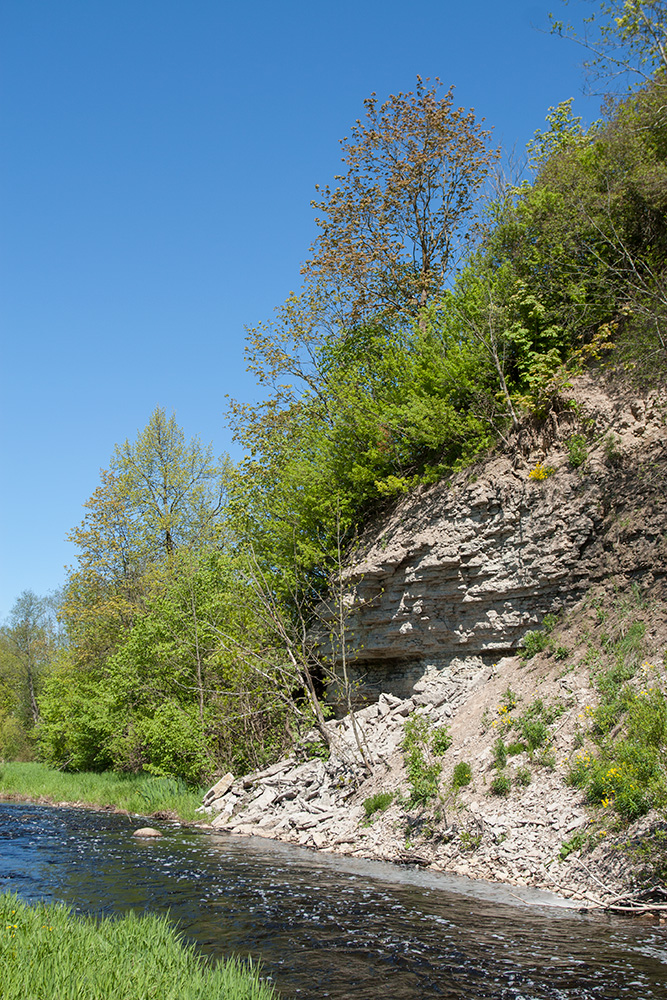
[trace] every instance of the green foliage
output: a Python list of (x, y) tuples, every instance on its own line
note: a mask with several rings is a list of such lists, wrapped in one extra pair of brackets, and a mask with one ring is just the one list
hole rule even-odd
[(547, 633), (539, 630), (530, 630), (524, 634), (521, 646), (521, 654), (524, 659), (528, 660), (539, 653), (549, 648), (550, 643), (549, 638)]
[(595, 746), (588, 750), (580, 750), (571, 761), (567, 780), (573, 785), (584, 789), (590, 802), (615, 810), (624, 821), (631, 822), (655, 807), (662, 807), (667, 801), (667, 772), (665, 768), (665, 753), (667, 749), (667, 700), (664, 689), (665, 680), (655, 668), (642, 661), (645, 645), (645, 622), (630, 617), (644, 601), (640, 592), (632, 592), (617, 600), (614, 609), (606, 609), (605, 620), (611, 626), (609, 634), (603, 634), (600, 639), (601, 650), (596, 659), (595, 683), (600, 697), (600, 704), (588, 713), (593, 719), (592, 735)]
[(517, 785), (525, 787), (531, 783), (532, 777), (530, 770), (527, 766), (520, 766), (515, 773), (515, 778)]
[(507, 762), (508, 750), (503, 740), (500, 736), (494, 743), (493, 754), (494, 767), (501, 769), (505, 767)]
[(391, 804), (394, 798), (394, 794), (390, 792), (379, 792), (365, 799), (363, 805), (367, 820), (369, 819), (377, 812), (385, 811)]
[(410, 805), (424, 805), (437, 795), (442, 767), (439, 757), (452, 744), (446, 725), (431, 731), (431, 726), (426, 716), (413, 714), (405, 722), (402, 746), (405, 765), (411, 790), (410, 795)]
[(432, 752), (437, 756), (443, 755), (452, 744), (452, 739), (448, 725), (442, 725), (431, 730), (430, 739), (430, 744)]
[(578, 831), (568, 840), (563, 842), (559, 851), (559, 857), (561, 861), (564, 861), (572, 852), (580, 850), (586, 843), (588, 839), (588, 835), (582, 831)]
[(308, 739), (301, 744), (300, 748), (307, 759), (312, 759), (329, 760), (332, 751), (322, 739)]
[(608, 724), (600, 737), (597, 753), (578, 752), (571, 765), (568, 777), (570, 783), (586, 790), (589, 801), (606, 807), (611, 806), (628, 822), (646, 813), (651, 808), (667, 803), (667, 776), (664, 765), (664, 754), (667, 747), (667, 699), (659, 687), (637, 692), (626, 685), (612, 703), (616, 712), (615, 719), (624, 722), (627, 735), (613, 737), (604, 735), (608, 728)]
[(455, 765), (452, 778), (452, 785), (455, 789), (469, 785), (472, 779), (472, 769), (469, 763), (462, 761)]
[(582, 466), (588, 457), (588, 451), (587, 440), (584, 434), (571, 434), (566, 440), (565, 445), (567, 450), (569, 463), (574, 468), (578, 468)]
[(467, 851), (475, 851), (482, 841), (482, 834), (472, 834), (468, 831), (463, 830), (459, 835), (459, 840), (462, 850)]
[(235, 960), (209, 965), (203, 962), (192, 945), (186, 944), (167, 917), (129, 913), (121, 918), (96, 918), (75, 915), (62, 904), (28, 904), (10, 893), (0, 896), (0, 964), (2, 968), (3, 1000), (24, 1000), (27, 996), (44, 1000), (62, 1000), (73, 997), (100, 1000), (139, 1000), (158, 996), (166, 1000), (208, 1000), (212, 997), (224, 997), (228, 1000), (269, 1000), (276, 995), (272, 987), (261, 982), (257, 969)]
[(104, 807), (112, 806), (135, 814), (144, 815), (159, 812), (189, 822), (200, 818), (195, 811), (201, 804), (201, 790), (176, 779), (117, 773), (109, 771), (103, 773), (89, 772), (68, 773), (50, 768), (42, 763), (0, 763), (0, 791), (6, 795), (26, 796), (32, 799), (47, 799), (53, 802), (78, 802), (93, 806)]
[(549, 727), (564, 711), (564, 707), (560, 700), (550, 705), (545, 704), (541, 698), (538, 698), (528, 705), (524, 713), (515, 719), (514, 726), (519, 733), (523, 742), (531, 755), (534, 751), (550, 742), (551, 738)]
[(515, 693), (509, 685), (502, 694), (501, 697), (501, 708), (507, 713), (511, 713), (517, 706), (520, 699), (520, 696)]
[(503, 797), (508, 795), (511, 789), (511, 781), (505, 772), (499, 772), (493, 779), (490, 786), (490, 793), (496, 796)]
[(173, 557), (171, 582), (152, 596), (115, 651), (107, 659), (104, 671), (83, 670), (68, 658), (49, 676), (42, 699), (42, 720), (38, 733), (40, 755), (47, 763), (72, 770), (102, 770), (108, 767), (177, 777), (200, 784), (219, 766), (240, 773), (273, 762), (287, 743), (286, 717), (290, 706), (283, 689), (296, 679), (279, 662), (271, 663), (269, 650), (261, 673), (254, 670), (254, 660), (242, 653), (257, 644), (266, 648), (266, 633), (253, 605), (253, 596), (242, 576), (236, 559), (206, 550), (196, 556)]

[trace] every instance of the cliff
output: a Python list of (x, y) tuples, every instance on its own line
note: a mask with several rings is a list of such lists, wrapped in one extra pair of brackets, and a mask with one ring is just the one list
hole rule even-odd
[(642, 397), (619, 394), (581, 378), (573, 391), (573, 401), (543, 423), (527, 422), (501, 452), (442, 483), (415, 491), (366, 531), (348, 567), (348, 646), (354, 655), (357, 736), (350, 717), (329, 721), (330, 753), (313, 737), (292, 756), (262, 773), (225, 781), (205, 799), (216, 829), (278, 838), (321, 849), (430, 866), (435, 869), (555, 890), (587, 905), (659, 909), (667, 900), (664, 888), (667, 715), (667, 395), (656, 390)]
[[(545, 616), (573, 606), (593, 585), (617, 577), (663, 590), (667, 565), (667, 548), (664, 535), (667, 524), (667, 399), (657, 391), (643, 398), (614, 395), (587, 378), (580, 378), (573, 393), (574, 408), (566, 407), (541, 424), (525, 424), (502, 453), (430, 488), (419, 488), (367, 531), (347, 575), (354, 597), (348, 622), (356, 661), (357, 695), (376, 698), (383, 689), (405, 697), (417, 679), (430, 669), (448, 669), (451, 660), (474, 657), (487, 664), (517, 650), (527, 629), (537, 628)], [(570, 457), (576, 447), (581, 464), (574, 468)]]

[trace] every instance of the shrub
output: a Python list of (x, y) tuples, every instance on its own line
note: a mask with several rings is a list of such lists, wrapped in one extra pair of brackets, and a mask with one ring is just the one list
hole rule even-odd
[(545, 744), (549, 738), (549, 731), (547, 726), (541, 718), (522, 717), (518, 722), (518, 726), (522, 737), (527, 746), (530, 753)]
[(586, 437), (582, 434), (573, 434), (565, 442), (568, 454), (568, 458), (570, 465), (574, 468), (579, 468), (586, 460), (588, 456), (587, 443)]
[(453, 771), (452, 784), (454, 788), (458, 788), (466, 786), (472, 781), (472, 770), (470, 764), (464, 761), (457, 763)]
[(503, 740), (499, 737), (494, 744), (494, 766), (499, 769), (503, 768), (506, 764), (508, 755), (507, 748)]
[(509, 777), (504, 773), (499, 773), (493, 780), (490, 786), (490, 790), (493, 795), (500, 796), (505, 796), (509, 794), (511, 787), (511, 783)]
[(515, 776), (517, 785), (522, 786), (526, 786), (531, 783), (532, 777), (529, 767), (523, 766), (517, 769)]
[(430, 742), (433, 753), (439, 756), (445, 753), (452, 743), (452, 738), (449, 731), (449, 726), (443, 725), (433, 730)]
[(437, 761), (432, 761), (430, 757), (432, 747), (431, 743), (430, 724), (424, 716), (411, 715), (404, 724), (404, 736), (402, 745), (404, 760), (411, 789), (409, 801), (410, 805), (423, 805), (437, 795), (442, 765)]
[(521, 645), (521, 655), (526, 660), (531, 659), (532, 657), (548, 648), (549, 644), (549, 639), (547, 634), (539, 630), (529, 630), (524, 636)]
[(394, 798), (394, 793), (390, 792), (379, 792), (365, 799), (363, 804), (366, 816), (369, 820), (374, 813), (384, 811), (390, 806)]

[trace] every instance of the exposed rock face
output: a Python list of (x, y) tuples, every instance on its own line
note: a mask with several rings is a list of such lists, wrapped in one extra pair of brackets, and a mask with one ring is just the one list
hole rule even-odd
[[(363, 699), (371, 702), (354, 715), (369, 768), (363, 768), (350, 717), (327, 722), (332, 750), (328, 760), (287, 758), (262, 771), (232, 781), (229, 774), (208, 792), (204, 808), (216, 830), (273, 838), (329, 851), (430, 866), (435, 869), (557, 891), (590, 905), (613, 905), (632, 883), (635, 862), (625, 849), (650, 833), (664, 818), (651, 813), (628, 829), (608, 830), (607, 803), (595, 812), (571, 783), (569, 770), (598, 697), (589, 661), (591, 635), (600, 627), (601, 593), (639, 607), (654, 663), (644, 663), (638, 685), (656, 684), (667, 663), (667, 399), (657, 393), (645, 400), (614, 400), (586, 380), (580, 380), (578, 418), (568, 409), (533, 434), (528, 428), (511, 453), (409, 497), (368, 532), (348, 573), (351, 624)], [(407, 718), (432, 730), (448, 727), (452, 743), (441, 758), (439, 793), (429, 805), (416, 805), (409, 795), (410, 770), (404, 757)], [(508, 701), (526, 712), (536, 701), (555, 710), (539, 752), (517, 741)], [(545, 613), (575, 605), (558, 623), (552, 647), (527, 662), (512, 654), (527, 629), (540, 625)], [(514, 744), (505, 775), (512, 788), (493, 789), (499, 770), (496, 741), (501, 733)], [(586, 454), (575, 470), (569, 459), (567, 437), (586, 431)], [(468, 764), (470, 782), (458, 787), (454, 781), (456, 765)], [(554, 470), (544, 479), (529, 476), (538, 465)], [(585, 842), (590, 846), (584, 865), (579, 855)], [(384, 805), (372, 805), (379, 792)]]
[[(524, 432), (512, 452), (429, 488), (422, 488), (408, 497), (362, 540), (361, 553), (348, 572), (354, 596), (349, 620), (356, 663), (357, 693), (374, 700), (383, 689), (405, 697), (428, 668), (449, 669), (453, 658), (481, 657), (488, 664), (516, 649), (527, 629), (538, 627), (545, 615), (575, 602), (594, 582), (613, 573), (664, 572), (667, 551), (660, 556), (660, 536), (666, 522), (667, 451), (666, 402), (657, 392), (647, 400), (615, 401), (583, 378), (576, 389), (584, 412), (565, 411), (535, 432)], [(567, 438), (586, 428), (589, 453), (586, 462), (575, 470), (568, 461)], [(634, 544), (617, 551), (618, 531), (626, 513), (625, 528), (635, 532)], [(550, 472), (544, 480), (531, 476), (539, 465)]]

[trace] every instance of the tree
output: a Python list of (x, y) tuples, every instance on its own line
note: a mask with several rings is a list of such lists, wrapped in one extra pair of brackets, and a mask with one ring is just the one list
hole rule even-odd
[(173, 557), (179, 549), (194, 550), (220, 541), (228, 463), (214, 460), (210, 446), (205, 448), (196, 437), (187, 442), (173, 415), (169, 419), (159, 407), (133, 444), (128, 440), (115, 448), (109, 469), (101, 472), (101, 483), (85, 505), (87, 512), (82, 522), (68, 537), (79, 547), (78, 566), (69, 576), (63, 607), (75, 650), (84, 659), (101, 661), (111, 653), (157, 581), (178, 569)]
[(214, 459), (211, 447), (204, 447), (196, 437), (187, 444), (182, 430), (176, 423), (174, 414), (167, 420), (164, 410), (158, 407), (153, 413), (146, 428), (140, 432), (135, 443), (126, 442), (116, 447), (112, 460), (112, 470), (116, 477), (118, 491), (124, 502), (128, 529), (140, 537), (144, 549), (151, 557), (160, 554), (171, 556), (178, 545), (199, 546), (210, 540), (223, 505), (224, 483), (220, 465)]
[(53, 638), (49, 629), (47, 603), (31, 590), (25, 590), (19, 596), (11, 609), (7, 626), (4, 631), (14, 649), (21, 676), (21, 685), (31, 724), (36, 725), (41, 721), (36, 695), (40, 674), (49, 659), (53, 644)]
[(303, 268), (308, 283), (346, 310), (354, 323), (362, 317), (392, 314), (415, 315), (440, 293), (475, 233), (474, 203), (499, 152), (488, 149), (489, 132), (483, 129), (470, 111), (454, 107), (452, 87), (441, 96), (441, 82), (437, 78), (432, 85), (418, 77), (416, 93), (391, 95), (381, 106), (374, 93), (365, 101), (366, 119), (356, 121), (349, 138), (341, 140), (346, 173), (335, 178), (340, 184), (334, 189), (324, 187), (313, 205), (322, 215), (316, 220), (320, 233)]
[[(572, 25), (549, 15), (552, 25), (552, 32), (572, 39), (590, 52), (591, 56), (584, 64), (590, 80), (626, 79), (630, 90), (633, 78), (645, 83), (656, 76), (665, 84), (667, 69), (667, 0), (591, 0), (599, 8), (584, 20), (584, 32), (581, 36)], [(562, 1), (569, 5), (569, 0)]]

